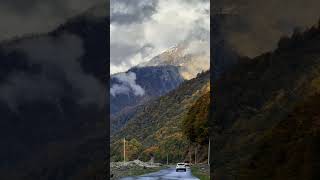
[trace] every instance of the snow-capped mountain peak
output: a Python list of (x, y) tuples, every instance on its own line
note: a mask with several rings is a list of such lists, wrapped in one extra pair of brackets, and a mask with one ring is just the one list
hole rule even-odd
[(177, 66), (179, 67), (180, 74), (186, 79), (191, 79), (195, 77), (200, 72), (208, 70), (210, 65), (210, 59), (208, 53), (196, 53), (192, 51), (189, 51), (190, 47), (190, 45), (182, 44), (178, 44), (178, 45), (170, 47), (169, 49), (158, 55), (153, 58), (149, 61), (138, 65), (139, 67), (150, 66), (164, 66), (168, 65)]

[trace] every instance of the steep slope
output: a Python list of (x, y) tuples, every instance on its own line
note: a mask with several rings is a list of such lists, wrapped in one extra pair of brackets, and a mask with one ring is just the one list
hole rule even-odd
[[(319, 93), (320, 63), (320, 27), (313, 27), (303, 33), (295, 32), (291, 38), (284, 37), (279, 41), (278, 48), (273, 52), (264, 54), (253, 59), (243, 58), (229, 71), (224, 73), (218, 81), (212, 85), (215, 97), (212, 117), (210, 121), (212, 145), (212, 172), (214, 179), (318, 179), (319, 175), (315, 170), (319, 163), (317, 151), (318, 147), (314, 144), (318, 136), (317, 115), (312, 111), (318, 108), (316, 103), (309, 99)], [(300, 111), (305, 108), (306, 115)], [(310, 158), (316, 161), (311, 162)], [(301, 159), (304, 162), (298, 163)]]
[(138, 65), (128, 70), (127, 72), (115, 74), (111, 76), (111, 100), (110, 98), (111, 106), (111, 132), (112, 134), (121, 129), (136, 111), (136, 107), (149, 101), (150, 100), (165, 94), (179, 86), (182, 81), (194, 78), (197, 74), (208, 70), (210, 66), (209, 49), (209, 44), (208, 40), (204, 40), (199, 37), (195, 40), (184, 41), (154, 57), (147, 62)]
[(103, 169), (104, 165), (106, 128), (105, 92), (104, 90), (106, 73), (105, 68), (107, 55), (105, 40), (107, 36), (105, 25), (107, 15), (93, 16), (83, 14), (69, 20), (54, 31), (49, 33), (17, 38), (0, 44), (0, 75), (0, 110), (1, 114), (0, 139), (4, 148), (0, 148), (0, 169), (1, 179), (102, 179), (105, 174)]
[(155, 161), (165, 161), (167, 153), (169, 155), (171, 160), (183, 160), (186, 156), (188, 148), (188, 142), (182, 131), (182, 121), (189, 109), (197, 100), (200, 97), (205, 93), (209, 91), (209, 71), (198, 75), (197, 78), (192, 79), (181, 84), (178, 88), (159, 98), (138, 107), (137, 110), (125, 126), (125, 127), (115, 134), (112, 138), (112, 144), (111, 157), (113, 161), (120, 160), (122, 156), (121, 151), (121, 141), (124, 137), (130, 140), (134, 139), (142, 144), (142, 149), (136, 156), (143, 160), (149, 160), (150, 156), (155, 156)]
[(131, 106), (135, 106), (148, 100), (155, 97), (158, 97), (170, 91), (180, 85), (183, 81), (183, 79), (180, 75), (177, 67), (173, 66), (162, 66), (158, 67), (136, 67), (131, 69), (124, 73), (119, 73), (111, 75), (110, 88), (111, 97), (110, 98), (110, 109), (112, 116), (125, 108), (129, 108)]
[(292, 112), (277, 125), (266, 132), (257, 145), (257, 150), (248, 161), (241, 164), (239, 179), (244, 179), (248, 180), (253, 179), (273, 179), (277, 180), (284, 179), (300, 180), (301, 179), (318, 179), (320, 176), (319, 170), (320, 166), (320, 156), (318, 155), (320, 148), (320, 113), (319, 109), (320, 105), (320, 94), (315, 94), (296, 104)]
[(200, 97), (199, 98), (189, 110), (184, 119), (182, 123), (182, 128), (184, 133), (191, 142), (201, 144), (207, 144), (208, 142), (208, 137), (209, 135), (208, 128), (209, 130), (208, 123), (210, 104), (210, 92), (208, 91)]
[[(209, 128), (208, 124), (209, 120), (210, 100), (211, 102), (210, 96), (210, 92), (208, 91), (201, 95), (197, 100), (189, 109), (182, 122), (182, 130), (184, 135), (187, 139), (190, 145), (188, 150), (188, 154), (186, 159), (193, 163), (193, 162), (197, 161), (197, 163), (201, 162), (208, 163), (208, 158), (209, 132)], [(195, 155), (197, 156), (195, 160)]]
[(111, 121), (111, 132), (112, 134), (121, 129), (136, 111), (137, 106), (147, 102), (151, 99), (153, 99), (165, 94), (179, 86), (183, 80), (194, 78), (197, 74), (209, 69), (209, 48), (205, 45), (202, 44), (198, 46), (208, 49), (197, 49), (186, 43), (182, 43), (176, 46), (175, 46), (156, 56), (149, 61), (132, 68), (125, 73), (119, 73), (111, 76), (111, 97), (110, 101)]
[(113, 134), (122, 128), (127, 122), (136, 110), (137, 106), (138, 106), (167, 93), (172, 90), (179, 86), (184, 80), (179, 73), (178, 68), (174, 66), (156, 66), (152, 67), (136, 67), (132, 68), (125, 73), (119, 73), (111, 76), (110, 102), (110, 107), (111, 117), (110, 115), (111, 134)]

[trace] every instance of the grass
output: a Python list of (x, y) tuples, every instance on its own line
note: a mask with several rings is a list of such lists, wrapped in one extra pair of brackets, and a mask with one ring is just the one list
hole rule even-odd
[(203, 170), (200, 166), (196, 165), (192, 165), (194, 166), (191, 166), (191, 171), (193, 175), (201, 180), (210, 180), (210, 175), (209, 171)]

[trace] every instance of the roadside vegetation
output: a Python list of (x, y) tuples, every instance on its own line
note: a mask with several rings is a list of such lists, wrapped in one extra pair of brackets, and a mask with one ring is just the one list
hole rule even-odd
[(193, 165), (191, 168), (192, 175), (200, 179), (201, 180), (210, 180), (210, 172), (209, 167), (208, 165), (200, 164), (196, 164), (198, 165)]

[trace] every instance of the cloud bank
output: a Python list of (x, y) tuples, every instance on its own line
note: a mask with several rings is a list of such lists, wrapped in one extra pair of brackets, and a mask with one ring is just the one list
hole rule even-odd
[(277, 45), (277, 43), (281, 36), (286, 35), (290, 35), (295, 27), (301, 27), (302, 29), (316, 24), (320, 17), (319, 9), (320, 5), (320, 0), (267, 0), (269, 1), (261, 0), (214, 0), (213, 8), (214, 12), (212, 14), (216, 13), (220, 8), (234, 15), (227, 20), (225, 29), (222, 30), (226, 33), (228, 40), (233, 47), (242, 55), (253, 57), (265, 52), (275, 49)]
[[(134, 3), (129, 0), (111, 0), (111, 23), (110, 28), (111, 52), (110, 73), (124, 72), (133, 66), (147, 61), (169, 48), (178, 44), (184, 41), (205, 41), (209, 42), (210, 30), (210, 0), (160, 0), (142, 0)], [(203, 48), (209, 50), (209, 45)]]
[(145, 93), (145, 91), (140, 85), (136, 84), (136, 74), (132, 72), (128, 72), (126, 73), (120, 73), (116, 74), (111, 77), (112, 78), (116, 79), (118, 82), (118, 83), (112, 85), (111, 89), (110, 90), (110, 94), (113, 96), (115, 96), (119, 94), (128, 94), (131, 92), (136, 96), (143, 96)]
[(63, 34), (56, 37), (45, 36), (41, 36), (37, 38), (27, 39), (15, 44), (6, 47), (7, 53), (19, 52), (24, 54), (29, 67), (34, 66), (38, 67), (38, 69), (31, 73), (22, 71), (11, 73), (4, 83), (0, 84), (0, 99), (4, 100), (14, 110), (18, 104), (25, 102), (34, 102), (40, 100), (47, 100), (52, 102), (66, 94), (70, 93), (67, 87), (72, 87), (72, 96), (77, 97), (77, 102), (80, 104), (103, 104), (103, 86), (98, 80), (91, 75), (84, 72), (79, 61), (79, 59), (83, 56), (84, 52), (82, 39), (75, 35), (71, 34)]
[[(2, 40), (9, 39), (16, 36), (21, 36), (25, 34), (35, 33), (48, 32), (56, 28), (59, 24), (64, 23), (67, 19), (85, 11), (89, 8), (100, 4), (102, 7), (106, 0), (41, 0), (0, 0), (0, 41)], [(107, 11), (107, 7), (105, 7), (105, 11)]]

